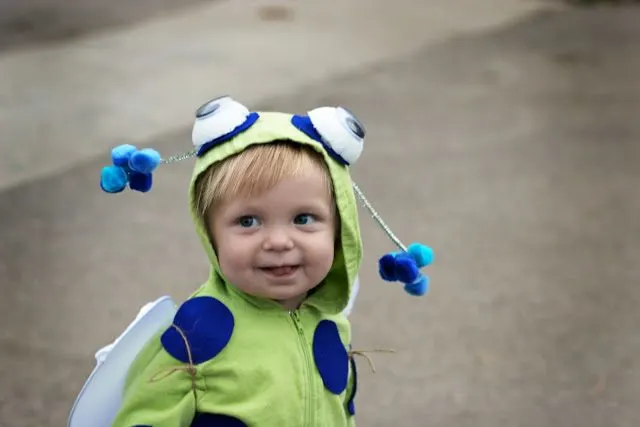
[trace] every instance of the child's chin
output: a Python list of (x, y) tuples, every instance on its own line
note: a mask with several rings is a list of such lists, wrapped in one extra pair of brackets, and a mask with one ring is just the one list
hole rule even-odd
[(292, 287), (293, 289), (286, 290), (284, 289), (279, 290), (270, 292), (268, 298), (275, 300), (287, 300), (291, 299), (300, 298), (306, 296), (306, 292), (300, 292), (296, 287)]

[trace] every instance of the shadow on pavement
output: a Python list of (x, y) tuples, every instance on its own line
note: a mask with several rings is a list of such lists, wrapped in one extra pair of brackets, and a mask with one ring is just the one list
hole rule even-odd
[(108, 1), (98, 0), (0, 0), (0, 50), (24, 48), (35, 44), (60, 42), (80, 37), (90, 32), (101, 31), (118, 26), (132, 25), (140, 21), (166, 14), (173, 13), (177, 10), (217, 0), (137, 0), (133, 1), (121, 0), (112, 0)]

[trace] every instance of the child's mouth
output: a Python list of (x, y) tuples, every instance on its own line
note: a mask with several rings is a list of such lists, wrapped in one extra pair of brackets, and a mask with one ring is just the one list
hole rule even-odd
[(295, 265), (287, 265), (289, 266), (266, 267), (262, 267), (261, 270), (270, 275), (277, 277), (286, 277), (291, 275), (296, 272), (299, 266)]

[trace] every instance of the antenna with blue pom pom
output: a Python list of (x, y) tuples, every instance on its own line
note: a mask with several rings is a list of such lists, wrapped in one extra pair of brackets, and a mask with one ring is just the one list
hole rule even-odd
[(407, 247), (402, 242), (392, 231), (386, 224), (365, 196), (358, 186), (354, 182), (352, 185), (356, 196), (385, 233), (400, 250), (399, 252), (391, 252), (384, 255), (379, 259), (379, 273), (381, 278), (386, 281), (393, 282), (399, 281), (404, 284), (404, 288), (407, 293), (414, 296), (423, 296), (428, 290), (429, 278), (422, 273), (420, 269), (431, 264), (434, 258), (433, 250), (425, 245), (418, 243), (414, 243)]
[[(420, 269), (431, 264), (434, 258), (432, 249), (420, 243), (413, 243), (407, 247), (392, 231), (386, 224), (354, 181), (353, 186), (354, 193), (376, 222), (400, 251), (390, 252), (382, 256), (379, 260), (379, 274), (382, 279), (389, 282), (400, 282), (404, 284), (404, 288), (407, 293), (414, 296), (421, 296), (427, 293), (430, 279), (422, 273)], [(102, 168), (100, 186), (106, 193), (118, 193), (123, 191), (128, 185), (132, 191), (147, 192), (152, 188), (152, 173), (159, 165), (182, 161), (196, 156), (197, 149), (163, 159), (156, 150), (150, 148), (139, 150), (134, 146), (126, 144), (115, 147), (112, 151), (112, 165)]]
[[(414, 243), (406, 247), (386, 224), (354, 181), (353, 186), (354, 193), (376, 222), (400, 251), (387, 253), (379, 259), (379, 274), (382, 279), (389, 282), (400, 282), (404, 284), (404, 288), (407, 293), (414, 296), (421, 296), (428, 292), (429, 278), (422, 273), (420, 269), (431, 264), (434, 257), (432, 249), (420, 243)], [(150, 148), (139, 150), (134, 146), (126, 144), (115, 147), (112, 151), (112, 165), (102, 168), (100, 186), (106, 193), (118, 193), (123, 191), (128, 185), (133, 191), (148, 192), (152, 186), (152, 173), (159, 165), (182, 161), (196, 156), (198, 150), (193, 150), (163, 159), (157, 151)]]
[(118, 193), (123, 191), (128, 185), (131, 190), (142, 192), (147, 192), (151, 189), (153, 181), (152, 176), (153, 171), (161, 164), (178, 162), (196, 156), (196, 150), (183, 153), (163, 159), (156, 150), (148, 148), (139, 150), (133, 145), (125, 144), (114, 147), (112, 150), (112, 165), (104, 167), (101, 172), (101, 180), (100, 185), (103, 191), (110, 193)]

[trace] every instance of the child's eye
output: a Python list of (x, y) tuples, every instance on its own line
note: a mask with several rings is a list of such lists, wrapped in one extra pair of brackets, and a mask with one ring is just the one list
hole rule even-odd
[(257, 217), (253, 216), (244, 216), (239, 218), (238, 217), (237, 223), (240, 227), (247, 228), (255, 227), (255, 226), (259, 225), (259, 221)]
[(308, 225), (316, 221), (316, 219), (314, 215), (310, 214), (298, 214), (294, 219), (294, 223), (297, 225)]

